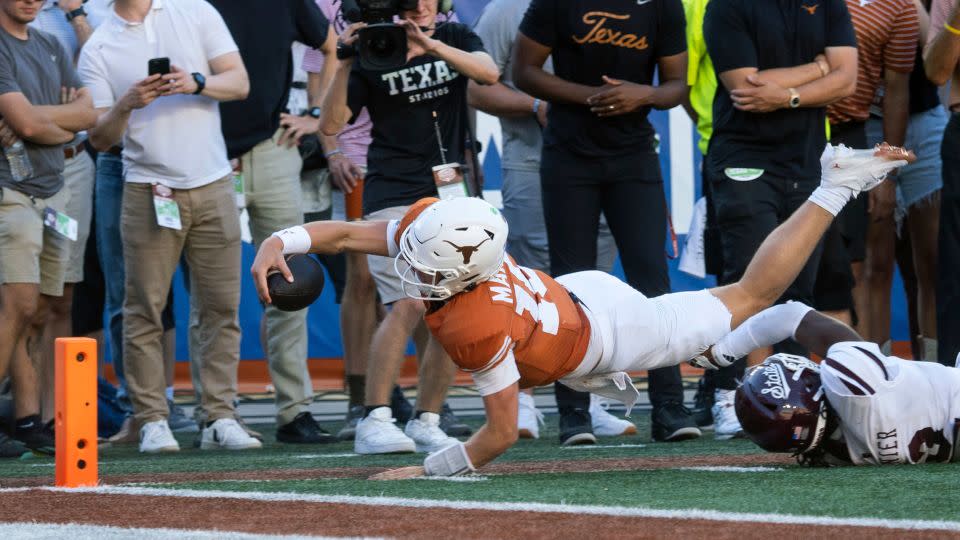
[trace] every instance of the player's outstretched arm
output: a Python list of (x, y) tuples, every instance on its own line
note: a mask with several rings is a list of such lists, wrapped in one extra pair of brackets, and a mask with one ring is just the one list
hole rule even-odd
[(709, 351), (691, 361), (692, 365), (710, 370), (728, 366), (754, 350), (774, 345), (788, 339), (793, 339), (812, 352), (825, 357), (827, 349), (839, 342), (864, 340), (852, 328), (799, 302), (789, 302), (768, 308), (750, 318), (711, 347)]
[(371, 476), (370, 480), (394, 480), (414, 478), (422, 476), (455, 476), (471, 472), (500, 456), (515, 443), (518, 437), (517, 416), (519, 387), (517, 382), (500, 391), (483, 397), (487, 422), (465, 443), (460, 443), (431, 454), (425, 459), (424, 466), (407, 467), (390, 470)]
[(877, 147), (873, 152), (857, 151), (841, 146), (837, 147), (828, 146), (821, 161), (823, 169), (821, 185), (801, 207), (765, 239), (749, 264), (742, 278), (736, 283), (711, 290), (725, 305), (732, 315), (731, 328), (736, 328), (750, 317), (774, 303), (796, 278), (805, 265), (835, 217), (848, 201), (863, 191), (877, 187), (889, 171), (916, 159), (913, 154), (902, 149), (884, 144)]
[(346, 251), (385, 256), (390, 256), (387, 238), (389, 222), (383, 221), (366, 221), (354, 222), (332, 221), (319, 221), (300, 226), (292, 227), (276, 233), (262, 242), (252, 266), (251, 271), (260, 299), (267, 304), (271, 302), (267, 286), (267, 276), (278, 270), (288, 281), (293, 282), (293, 277), (285, 261), (286, 255), (310, 253), (334, 254)]

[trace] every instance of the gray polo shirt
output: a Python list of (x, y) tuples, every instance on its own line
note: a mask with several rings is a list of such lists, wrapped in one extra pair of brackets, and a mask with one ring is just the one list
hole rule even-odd
[[(22, 93), (32, 105), (59, 105), (61, 100), (60, 89), (64, 86), (80, 88), (82, 85), (73, 68), (72, 59), (53, 35), (28, 27), (28, 40), (20, 40), (0, 28), (0, 95), (11, 93)], [(46, 198), (57, 193), (63, 186), (64, 155), (61, 145), (40, 145), (24, 141), (34, 172), (34, 177), (18, 183), (13, 181), (8, 161), (0, 156), (0, 186), (14, 189), (33, 197)]]
[[(531, 0), (492, 0), (486, 7), (476, 25), (475, 31), (501, 72), (501, 82), (512, 89), (516, 89), (512, 79), (512, 52), (517, 35), (517, 31)], [(540, 126), (532, 112), (528, 117), (506, 117), (500, 118), (503, 136), (502, 168), (512, 170), (539, 171), (542, 145), (542, 135)], [(551, 72), (550, 58), (544, 68)]]

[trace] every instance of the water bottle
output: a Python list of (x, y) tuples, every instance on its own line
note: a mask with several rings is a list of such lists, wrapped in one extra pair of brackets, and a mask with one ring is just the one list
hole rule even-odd
[(15, 182), (21, 182), (31, 178), (34, 174), (34, 169), (22, 141), (18, 140), (13, 145), (4, 148), (4, 154), (9, 163), (12, 176)]

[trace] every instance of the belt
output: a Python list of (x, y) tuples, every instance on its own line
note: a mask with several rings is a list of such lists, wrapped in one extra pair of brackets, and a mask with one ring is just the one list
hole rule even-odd
[(295, 81), (291, 83), (291, 88), (293, 89), (306, 90), (307, 88), (307, 83), (305, 82), (299, 81)]
[(113, 146), (106, 150), (105, 152), (111, 155), (117, 156), (121, 156), (122, 155), (123, 147), (121, 146)]
[(65, 145), (63, 149), (65, 159), (71, 159), (79, 155), (85, 151), (85, 145), (83, 141), (74, 145), (67, 146)]

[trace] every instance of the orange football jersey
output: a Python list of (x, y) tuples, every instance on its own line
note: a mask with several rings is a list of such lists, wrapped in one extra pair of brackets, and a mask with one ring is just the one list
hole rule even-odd
[[(426, 302), (428, 309), (425, 320), (433, 335), (461, 369), (469, 372), (482, 371), (495, 367), (513, 350), (520, 375), (520, 386), (526, 388), (551, 383), (576, 369), (585, 355), (590, 340), (590, 325), (582, 306), (574, 302), (566, 289), (544, 273), (518, 266), (508, 254), (497, 273), (489, 280), (468, 291), (461, 292), (444, 302)], [(398, 243), (404, 231), (427, 208), (439, 199), (425, 198), (412, 205), (398, 225), (394, 241)]]

